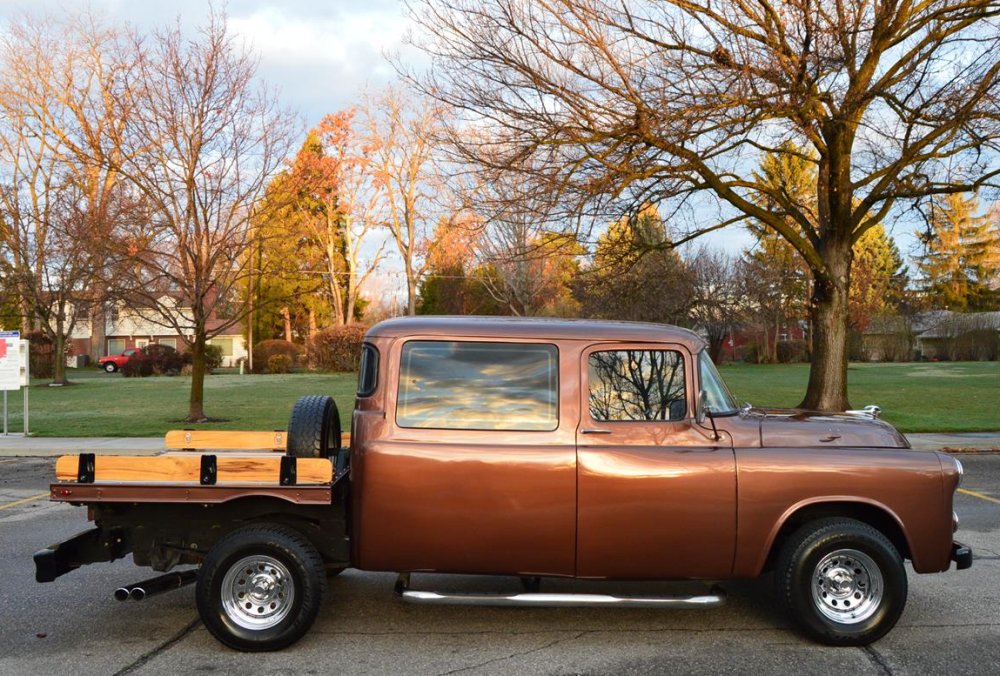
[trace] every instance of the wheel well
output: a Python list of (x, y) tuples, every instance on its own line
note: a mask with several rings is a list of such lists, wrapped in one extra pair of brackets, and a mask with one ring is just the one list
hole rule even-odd
[(822, 518), (835, 517), (850, 518), (868, 524), (886, 536), (904, 559), (912, 558), (909, 545), (899, 524), (887, 511), (870, 504), (847, 502), (832, 502), (804, 506), (788, 517), (780, 529), (771, 546), (764, 570), (770, 571), (785, 542), (803, 525)]

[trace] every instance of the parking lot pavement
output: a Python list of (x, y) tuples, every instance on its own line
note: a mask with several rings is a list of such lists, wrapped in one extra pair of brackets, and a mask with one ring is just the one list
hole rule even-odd
[[(973, 674), (996, 673), (1000, 651), (1000, 505), (982, 497), (1000, 499), (1000, 453), (963, 456), (967, 477), (955, 505), (963, 524), (957, 537), (973, 547), (977, 557), (972, 569), (932, 575), (910, 574), (910, 600), (900, 623), (888, 636), (869, 648), (827, 648), (802, 639), (774, 609), (767, 580), (725, 584), (730, 600), (722, 609), (698, 611), (665, 611), (642, 609), (523, 609), (409, 606), (392, 598), (393, 574), (348, 571), (331, 580), (323, 611), (312, 631), (291, 649), (273, 654), (240, 654), (220, 646), (197, 620), (192, 586), (139, 602), (116, 603), (110, 595), (115, 587), (147, 577), (150, 572), (125, 561), (84, 567), (46, 585), (33, 582), (32, 552), (86, 528), (84, 510), (31, 497), (44, 494), (53, 467), (51, 458), (0, 459), (0, 595), (3, 599), (3, 620), (0, 624), (0, 674), (48, 675), (53, 673), (165, 675), (206, 672), (225, 674), (553, 674), (740, 673)], [(414, 575), (415, 588), (496, 591), (517, 589), (513, 579)], [(564, 580), (550, 585), (553, 590), (589, 588), (584, 584)], [(638, 586), (651, 594), (668, 586), (654, 584)]]

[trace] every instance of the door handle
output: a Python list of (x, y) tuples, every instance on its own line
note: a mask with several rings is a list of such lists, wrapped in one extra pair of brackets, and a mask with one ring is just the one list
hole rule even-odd
[(841, 435), (835, 434), (830, 434), (824, 438), (820, 439), (821, 442), (831, 442), (841, 438)]
[(611, 430), (606, 429), (588, 428), (584, 428), (580, 429), (580, 434), (610, 434)]

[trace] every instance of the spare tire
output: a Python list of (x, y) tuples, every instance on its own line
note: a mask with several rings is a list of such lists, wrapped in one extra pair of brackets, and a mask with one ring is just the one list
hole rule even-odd
[(339, 411), (332, 397), (323, 395), (311, 395), (298, 398), (292, 410), (288, 426), (286, 448), (287, 454), (295, 457), (324, 458), (336, 457), (341, 447), (341, 429)]

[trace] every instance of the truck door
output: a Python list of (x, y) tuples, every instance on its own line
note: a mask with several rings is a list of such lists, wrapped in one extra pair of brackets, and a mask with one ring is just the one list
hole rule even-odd
[(573, 575), (575, 562), (576, 524), (576, 464), (577, 392), (564, 384), (575, 382), (578, 351), (561, 364), (558, 347), (549, 343), (479, 339), (453, 340), (430, 337), (394, 344), (387, 358), (397, 365), (385, 391), (385, 434), (354, 449), (352, 472), (355, 512), (355, 550), (359, 567), (367, 569), (537, 575)]
[(713, 441), (713, 433), (694, 422), (694, 377), (691, 354), (682, 346), (659, 344), (595, 344), (581, 355), (581, 420), (577, 435), (578, 463), (578, 519), (577, 576), (631, 579), (706, 578), (727, 577), (732, 571), (736, 532), (736, 473), (731, 438)]

